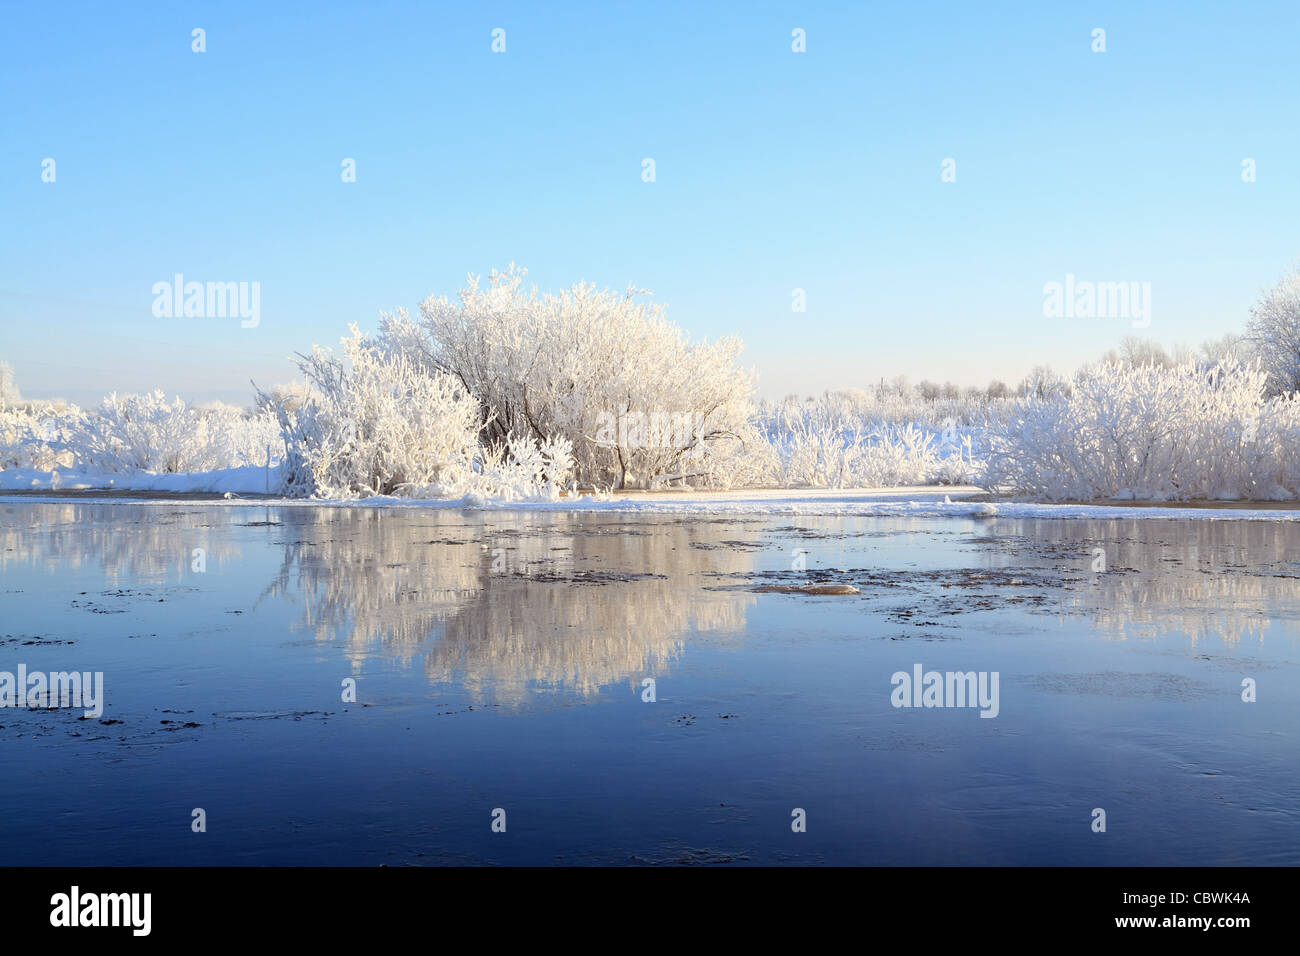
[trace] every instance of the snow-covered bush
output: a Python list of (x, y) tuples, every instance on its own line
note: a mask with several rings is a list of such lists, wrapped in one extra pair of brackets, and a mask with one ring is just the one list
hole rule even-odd
[(1300, 262), (1287, 271), (1275, 288), (1264, 293), (1252, 309), (1247, 328), (1247, 339), (1269, 377), (1268, 386), (1270, 394), (1300, 391)]
[(228, 405), (192, 407), (178, 397), (169, 402), (161, 390), (143, 394), (124, 395), (110, 394), (95, 409), (81, 413), (69, 427), (65, 445), (73, 456), (75, 465), (108, 473), (154, 472), (159, 473), (205, 472), (245, 465), (266, 464), (267, 447), (278, 441), (278, 430), (268, 414), (249, 414)]
[(579, 283), (563, 294), (543, 294), (523, 287), (524, 271), (492, 272), (484, 289), (473, 275), (454, 303), (442, 297), (423, 301), (418, 325), (402, 311), (386, 318), (379, 338), (392, 353), (415, 356), (429, 368), (451, 374), (482, 403), (486, 436), (497, 444), (513, 434), (541, 442), (553, 436), (570, 442), (577, 480), (596, 485), (645, 486), (668, 479), (726, 482), (731, 460), (742, 451), (747, 433), (752, 374), (736, 365), (742, 343), (733, 337), (711, 343), (691, 341), (685, 332), (665, 318), (663, 308), (639, 301), (636, 289), (618, 294)]
[(853, 388), (826, 391), (818, 397), (800, 400), (795, 395), (778, 402), (759, 401), (756, 412), (759, 420), (768, 421), (790, 415), (811, 416), (818, 419), (858, 423), (863, 429), (884, 425), (903, 426), (910, 424), (937, 431), (953, 427), (959, 429), (979, 423), (990, 402), (984, 397), (924, 397), (921, 386), (909, 386), (899, 380), (865, 389)]
[(158, 471), (165, 472), (183, 471), (197, 450), (187, 405), (179, 397), (169, 404), (161, 391), (140, 395), (108, 395), (96, 409), (83, 417), (71, 440), (78, 464), (106, 472)]
[(1142, 499), (1147, 500), (1227, 499), (1290, 499), (1300, 491), (1300, 400), (1290, 398), (1263, 399), (1268, 372), (1257, 366), (1244, 365), (1229, 357), (1215, 365), (1190, 362), (1175, 368), (1105, 364), (1084, 370), (1067, 386), (1016, 400), (987, 422), (987, 470), (982, 482), (988, 487), (1046, 500)]
[(109, 396), (95, 409), (83, 410), (74, 405), (30, 401), (0, 411), (0, 468), (27, 468), (43, 471), (78, 469), (113, 474), (203, 472), (267, 463), (267, 449), (279, 446), (279, 429), (271, 414), (251, 414), (229, 405), (190, 406), (178, 398), (169, 403), (160, 391), (143, 395)]
[(188, 470), (205, 470), (275, 463), (281, 443), (281, 435), (276, 417), (267, 409), (257, 409), (252, 412), (222, 403), (212, 403), (194, 409), (194, 418), (203, 430), (207, 450), (206, 461), (209, 467)]
[(259, 393), (259, 402), (275, 414), (280, 424), (285, 452), (281, 472), (285, 494), (348, 497), (395, 494), (409, 488), (437, 485), (447, 471), (465, 471), (476, 453), (481, 426), (479, 403), (452, 376), (417, 366), (402, 352), (385, 350), (352, 327), (350, 336), (342, 338), (342, 358), (319, 346), (298, 361), (310, 388), (297, 396)]
[(560, 437), (548, 438), (539, 443), (528, 437), (508, 435), (505, 440), (476, 448), (471, 460), (461, 460), (460, 467), (444, 470), (437, 481), (424, 486), (413, 486), (406, 490), (413, 497), (464, 498), (480, 501), (557, 501), (573, 468), (572, 450), (567, 439)]
[(81, 414), (76, 407), (41, 401), (23, 401), (14, 381), (11, 366), (0, 361), (0, 469), (20, 468), (47, 471), (73, 465), (73, 455), (66, 445), (67, 435)]
[(28, 402), (0, 410), (0, 469), (21, 468), (45, 471), (74, 466), (75, 458), (68, 444), (68, 439), (82, 413), (75, 406), (59, 407), (48, 403)]
[[(955, 413), (930, 426), (917, 425), (914, 420), (889, 421), (886, 410), (865, 392), (828, 392), (820, 400), (801, 402), (791, 400), (778, 404), (763, 403), (756, 411), (757, 425), (767, 444), (769, 467), (767, 482), (781, 487), (874, 487), (971, 481), (976, 471), (969, 428), (957, 425), (958, 408), (946, 409)], [(900, 401), (890, 411), (935, 420), (935, 410), (912, 408)]]

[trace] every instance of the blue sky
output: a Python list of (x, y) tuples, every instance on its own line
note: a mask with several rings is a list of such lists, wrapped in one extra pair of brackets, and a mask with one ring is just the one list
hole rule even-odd
[[(0, 348), (25, 395), (91, 402), (105, 392), (159, 388), (196, 400), (248, 401), (250, 377), (265, 385), (292, 379), (291, 352), (337, 341), (350, 321), (372, 329), (380, 312), (458, 290), (467, 275), (518, 262), (544, 290), (583, 281), (648, 288), (694, 336), (741, 335), (765, 395), (867, 384), (895, 375), (982, 384), (995, 377), (1014, 382), (1037, 363), (1069, 371), (1135, 331), (1122, 319), (1045, 319), (1043, 283), (1065, 279), (1150, 282), (1153, 339), (1192, 345), (1242, 327), (1251, 303), (1300, 253), (1300, 123), (1296, 122), (1300, 4), (1045, 4), (247, 4), (11, 4), (0, 39), (0, 91), (5, 107), (0, 167)], [(236, 318), (155, 318), (152, 286), (178, 273), (190, 280), (260, 282), (261, 324), (246, 330)], [(806, 30), (807, 53), (791, 52), (793, 28)], [(940, 182), (943, 159), (956, 160), (957, 182)], [(491, 30), (506, 30), (506, 53), (491, 52)], [(357, 182), (341, 182), (342, 160), (356, 159)], [(191, 52), (193, 28), (206, 30), (206, 53)], [(1092, 30), (1106, 29), (1106, 53), (1092, 53)], [(791, 311), (793, 289), (806, 290), (807, 312)], [(1256, 160), (1257, 182), (1241, 181), (1245, 157)], [(43, 159), (55, 159), (56, 181), (41, 182)], [(656, 160), (656, 182), (641, 181), (645, 157)]]

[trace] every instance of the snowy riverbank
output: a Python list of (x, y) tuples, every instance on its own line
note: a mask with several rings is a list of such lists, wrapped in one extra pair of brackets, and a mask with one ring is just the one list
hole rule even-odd
[(254, 465), (190, 473), (155, 473), (144, 471), (115, 473), (86, 468), (73, 468), (45, 471), (28, 468), (0, 469), (0, 492), (80, 491), (133, 492), (154, 492), (172, 494), (212, 494), (263, 495), (279, 487), (279, 465), (261, 466)]
[[(629, 513), (689, 516), (807, 516), (904, 517), (1233, 520), (1300, 521), (1300, 508), (1277, 502), (1207, 502), (1175, 505), (1143, 503), (1051, 504), (996, 499), (975, 486), (918, 486), (866, 489), (758, 489), (723, 491), (633, 491), (545, 500), (419, 499), (381, 496), (350, 500), (294, 499), (266, 496), (267, 468), (249, 467), (198, 474), (103, 476), (68, 472), (55, 479), (49, 473), (0, 471), (0, 495), (17, 492), (10, 500), (66, 501), (73, 497), (133, 504), (149, 503), (151, 494), (165, 495), (167, 500), (188, 497), (233, 506), (402, 508)], [(268, 487), (275, 487), (274, 466)]]

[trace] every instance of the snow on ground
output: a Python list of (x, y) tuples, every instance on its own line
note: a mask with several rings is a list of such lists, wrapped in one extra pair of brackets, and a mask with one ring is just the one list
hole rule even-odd
[[(910, 487), (843, 490), (760, 489), (739, 491), (627, 492), (604, 499), (590, 496), (553, 502), (498, 502), (384, 499), (382, 504), (424, 507), (468, 507), (486, 510), (544, 510), (696, 516), (801, 516), (896, 517), (1039, 518), (1198, 518), (1300, 521), (1300, 509), (1224, 507), (1166, 507), (1135, 505), (1057, 505), (989, 500), (983, 489), (971, 486), (914, 486)], [(376, 498), (341, 503), (364, 507), (381, 503)]]
[(16, 468), (0, 470), (0, 493), (18, 491), (109, 491), (211, 494), (263, 494), (279, 485), (279, 465), (268, 467), (255, 465), (192, 473), (158, 473), (144, 472), (108, 473), (91, 469), (59, 469), (52, 471)]
[[(564, 497), (557, 501), (494, 501), (475, 498), (443, 499), (413, 499), (382, 496), (352, 500), (291, 499), (265, 496), (266, 487), (275, 487), (277, 469), (252, 466), (207, 473), (117, 476), (67, 472), (57, 474), (27, 470), (0, 471), (0, 492), (25, 491), (25, 501), (68, 501), (58, 494), (40, 495), (40, 491), (79, 491), (94, 501), (96, 491), (105, 492), (101, 500), (124, 504), (149, 504), (149, 493), (227, 496), (204, 502), (235, 506), (456, 508), (498, 511), (553, 511), (692, 516), (805, 516), (1119, 519), (1182, 519), (1300, 521), (1300, 507), (1280, 506), (1276, 503), (1206, 503), (1183, 506), (1128, 504), (1046, 504), (991, 500), (982, 489), (972, 486), (919, 486), (865, 489), (758, 489), (727, 491), (632, 491), (599, 496)], [(131, 493), (132, 497), (109, 496), (108, 492)]]

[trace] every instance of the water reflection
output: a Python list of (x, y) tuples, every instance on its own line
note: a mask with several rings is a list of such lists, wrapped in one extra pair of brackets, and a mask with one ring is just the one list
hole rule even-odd
[[(423, 671), (431, 682), (461, 685), (482, 698), (510, 704), (547, 690), (583, 695), (665, 673), (693, 634), (740, 638), (759, 584), (789, 573), (794, 548), (809, 551), (808, 566), (830, 574), (855, 572), (865, 595), (844, 602), (867, 618), (878, 613), (882, 594), (935, 605), (970, 586), (958, 578), (979, 569), (1026, 570), (1047, 612), (1086, 620), (1093, 634), (1108, 640), (1147, 639), (1182, 632), (1191, 644), (1261, 642), (1272, 624), (1300, 618), (1300, 526), (1291, 522), (1186, 520), (973, 520), (897, 518), (710, 519), (551, 513), (424, 511), (414, 509), (230, 507), (174, 503), (155, 505), (0, 502), (0, 574), (67, 575), (100, 571), (107, 587), (130, 583), (185, 584), (240, 600), (255, 611), (287, 603), (296, 609), (295, 630), (325, 644), (339, 644), (357, 673), (375, 656)], [(192, 574), (192, 549), (205, 549), (207, 574)], [(1098, 551), (1104, 554), (1106, 572), (1094, 573)], [(872, 568), (897, 576), (872, 579)]]
[(744, 592), (702, 590), (698, 584), (705, 573), (744, 573), (753, 561), (746, 553), (729, 550), (700, 550), (691, 546), (709, 533), (704, 526), (669, 522), (593, 521), (572, 515), (513, 515), (503, 518), (442, 515), (431, 518), (363, 509), (297, 509), (285, 514), (282, 565), (265, 593), (304, 603), (300, 626), (322, 639), (342, 638), (355, 667), (376, 652), (411, 663), (419, 657), (430, 681), (460, 683), (476, 694), (500, 702), (520, 701), (531, 691), (550, 688), (586, 696), (616, 682), (659, 675), (681, 651), (687, 633), (739, 633), (755, 596)]
[[(1186, 636), (1190, 646), (1259, 644), (1276, 621), (1300, 621), (1300, 529), (1295, 522), (1194, 520), (1177, 522), (1138, 519), (998, 522), (1007, 560), (1053, 565), (1070, 574), (1072, 586), (1062, 592), (1062, 612), (1086, 617), (1094, 633), (1103, 638), (1149, 640), (1178, 632)], [(1105, 572), (1094, 572), (1099, 548), (1105, 558)], [(1286, 636), (1293, 638), (1298, 631), (1292, 626)]]
[(194, 549), (202, 549), (208, 571), (220, 572), (240, 556), (240, 546), (230, 534), (232, 527), (258, 520), (263, 512), (236, 515), (224, 509), (197, 510), (164, 504), (152, 507), (75, 503), (26, 503), (20, 500), (0, 501), (0, 575), (13, 568), (39, 568), (52, 575), (83, 569), (100, 569), (108, 584), (173, 582), (189, 573), (195, 558)]

